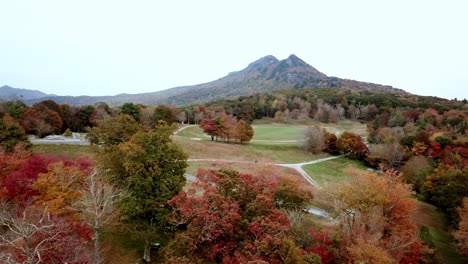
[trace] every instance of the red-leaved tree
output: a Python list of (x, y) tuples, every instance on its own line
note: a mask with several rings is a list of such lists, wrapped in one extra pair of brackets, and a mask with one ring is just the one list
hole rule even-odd
[(177, 234), (168, 247), (166, 253), (169, 263), (194, 263), (198, 261), (215, 261), (219, 263), (244, 263), (261, 260), (270, 263), (283, 263), (281, 259), (289, 259), (293, 256), (285, 256), (286, 252), (297, 252), (297, 250), (285, 250), (285, 247), (290, 248), (292, 244), (283, 242), (290, 227), (289, 220), (283, 212), (274, 207), (275, 201), (276, 183), (261, 177), (255, 177), (249, 174), (241, 174), (237, 172), (224, 170), (216, 171), (199, 170), (197, 187), (203, 189), (203, 195), (197, 195), (195, 191), (181, 193), (168, 203), (175, 209), (172, 215), (173, 222), (183, 231)]

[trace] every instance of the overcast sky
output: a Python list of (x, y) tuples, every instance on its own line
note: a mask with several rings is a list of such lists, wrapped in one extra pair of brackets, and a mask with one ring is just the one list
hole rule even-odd
[(0, 85), (39, 90), (60, 95), (108, 95), (147, 92), (211, 81), (224, 76), (229, 72), (239, 70), (258, 58), (269, 55), (282, 59), (293, 53), (327, 75), (391, 85), (416, 94), (453, 98), (468, 98), (468, 0), (442, 0), (344, 1), (295, 1), (199, 0), (177, 1), (59, 0), (0, 0)]

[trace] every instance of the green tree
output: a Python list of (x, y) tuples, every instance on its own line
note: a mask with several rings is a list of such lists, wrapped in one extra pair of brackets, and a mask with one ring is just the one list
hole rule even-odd
[(155, 109), (153, 114), (151, 118), (153, 122), (157, 123), (157, 122), (161, 120), (166, 122), (167, 124), (171, 124), (176, 122), (176, 116), (173, 110), (169, 107), (164, 105), (160, 105)]
[(121, 106), (121, 112), (124, 114), (132, 116), (138, 122), (141, 116), (141, 112), (138, 106), (133, 103), (126, 103)]
[(87, 139), (93, 144), (102, 146), (106, 147), (120, 144), (127, 141), (137, 132), (142, 129), (141, 128), (134, 118), (128, 115), (119, 115), (118, 117), (112, 118), (98, 122), (98, 126), (88, 129)]
[(119, 203), (120, 210), (133, 234), (145, 240), (144, 259), (149, 262), (151, 258), (150, 253), (151, 243), (163, 236), (166, 224), (166, 216), (170, 211), (167, 201), (180, 192), (185, 184), (184, 172), (187, 166), (187, 156), (170, 138), (173, 128), (161, 122), (154, 130), (147, 132), (139, 131), (127, 142), (107, 148), (101, 156), (100, 166), (108, 175), (111, 182), (119, 188), (126, 190), (128, 194)]
[(447, 213), (452, 220), (456, 220), (457, 216), (456, 208), (461, 205), (463, 197), (466, 196), (466, 190), (468, 190), (468, 168), (458, 169), (441, 163), (434, 171), (433, 173), (426, 177), (426, 180), (423, 187), (423, 193), (427, 200), (439, 207), (443, 211)]
[(23, 117), (23, 111), (28, 107), (21, 101), (7, 101), (9, 102), (5, 102), (0, 105), (0, 111), (6, 112), (7, 113), (12, 117), (15, 119), (22, 119)]
[(0, 151), (5, 151), (9, 152), (13, 151), (15, 146), (20, 145), (27, 148), (31, 146), (27, 136), (24, 131), (20, 126), (13, 122), (7, 121), (0, 119)]

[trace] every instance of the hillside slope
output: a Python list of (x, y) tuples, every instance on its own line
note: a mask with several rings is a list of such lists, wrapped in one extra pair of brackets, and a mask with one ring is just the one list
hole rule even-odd
[(0, 88), (0, 99), (7, 100), (28, 100), (50, 96), (52, 97), (54, 95), (49, 95), (40, 91), (34, 90), (15, 88), (6, 85), (1, 87)]

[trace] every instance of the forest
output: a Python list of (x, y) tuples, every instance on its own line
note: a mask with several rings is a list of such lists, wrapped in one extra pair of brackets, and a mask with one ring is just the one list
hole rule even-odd
[[(468, 256), (468, 101), (448, 100), (433, 97), (338, 89), (298, 89), (223, 100), (181, 108), (166, 105), (148, 106), (129, 103), (113, 108), (104, 103), (77, 107), (48, 100), (28, 106), (18, 100), (0, 103), (0, 263), (109, 263), (111, 236), (121, 233), (146, 263), (355, 263), (445, 263), (437, 257), (435, 243), (424, 226), (418, 225), (413, 216), (421, 201), (434, 205), (445, 215), (458, 254)], [(256, 123), (259, 119), (286, 125), (302, 123), (306, 128), (297, 141), (306, 155), (322, 155), (339, 156), (362, 163), (366, 170), (347, 168), (344, 173), (350, 180), (317, 187), (305, 184), (302, 178), (284, 174), (272, 164), (259, 164), (260, 169), (247, 172), (231, 169), (199, 168), (192, 183), (185, 177), (190, 160), (185, 146), (177, 141), (177, 131), (187, 125), (200, 128), (209, 138), (198, 144), (236, 145), (240, 148), (255, 145)], [(27, 136), (68, 135), (72, 132), (82, 132), (92, 146), (93, 158), (74, 158), (35, 152)], [(344, 120), (362, 123), (367, 129), (365, 137), (352, 131), (331, 132), (323, 125), (339, 123)], [(332, 221), (318, 221), (308, 213), (312, 203), (328, 208)]]

